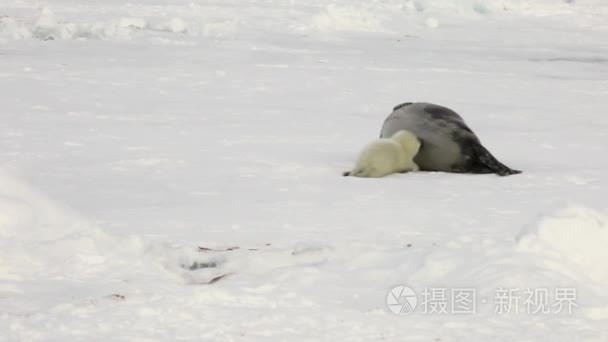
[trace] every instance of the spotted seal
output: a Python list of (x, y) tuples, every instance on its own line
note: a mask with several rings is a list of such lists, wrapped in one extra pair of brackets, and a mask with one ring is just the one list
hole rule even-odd
[(459, 114), (448, 108), (434, 104), (418, 102), (417, 103), (407, 102), (394, 107), (393, 111), (386, 119), (382, 127), (380, 137), (389, 137), (401, 130), (408, 130), (414, 133), (422, 143), (420, 150), (414, 159), (415, 163), (424, 171), (438, 171), (481, 174), (494, 173), (501, 176), (511, 175), (521, 173), (521, 171), (512, 169), (498, 161), (481, 143), (478, 137), (468, 126)]

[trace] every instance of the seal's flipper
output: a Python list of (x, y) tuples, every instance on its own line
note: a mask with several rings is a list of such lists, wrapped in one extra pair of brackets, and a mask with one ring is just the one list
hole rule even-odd
[[(482, 164), (488, 169), (500, 176), (506, 176), (520, 173), (523, 171), (512, 169), (499, 162), (480, 142), (473, 147), (474, 153), (476, 157), (480, 164)], [(484, 173), (483, 171), (479, 173)]]

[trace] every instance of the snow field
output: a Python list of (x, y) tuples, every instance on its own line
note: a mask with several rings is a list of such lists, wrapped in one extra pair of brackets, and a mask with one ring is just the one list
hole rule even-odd
[[(599, 0), (561, 1), (322, 1), (304, 2), (247, 1), (197, 2), (119, 1), (89, 2), (59, 0), (43, 4), (22, 2), (0, 5), (0, 89), (3, 95), (0, 140), (0, 341), (110, 340), (278, 340), (511, 341), (518, 340), (606, 341), (606, 232), (607, 111), (606, 4)], [(507, 165), (525, 171), (521, 176), (506, 177), (419, 173), (362, 181), (339, 176), (352, 165), (361, 147), (378, 136), (382, 121), (393, 106), (405, 101), (428, 101), (449, 106), (461, 113), (491, 152)], [(576, 288), (575, 313), (527, 314), (523, 296), (517, 314), (496, 314), (494, 300), (498, 289), (548, 289), (553, 304), (557, 288)], [(478, 302), (475, 315), (423, 314), (422, 291), (431, 288), (475, 288)], [(396, 316), (387, 309), (386, 295), (396, 285), (408, 285), (419, 295), (419, 307), (411, 315)]]
[[(324, 242), (275, 247), (270, 244), (226, 250), (197, 250), (193, 247), (135, 237), (121, 238), (104, 233), (4, 171), (0, 180), (3, 189), (0, 234), (5, 242), (0, 249), (2, 272), (2, 292), (12, 299), (4, 301), (4, 318), (14, 322), (4, 328), (12, 338), (28, 339), (49, 338), (31, 325), (45, 322), (42, 328), (59, 324), (60, 328), (52, 337), (87, 337), (91, 332), (104, 333), (120, 327), (129, 336), (154, 334), (147, 324), (171, 312), (178, 313), (174, 318), (157, 323), (176, 329), (194, 323), (203, 307), (221, 302), (219, 313), (229, 315), (231, 308), (278, 308), (282, 310), (331, 311), (331, 306), (362, 310), (373, 320), (386, 315), (371, 295), (383, 291), (383, 283), (402, 281), (404, 274), (409, 274), (408, 285), (417, 288), (436, 286), (465, 287), (475, 283), (480, 298), (491, 298), (496, 287), (518, 288), (533, 287), (575, 287), (580, 295), (577, 302), (582, 316), (592, 320), (606, 320), (606, 297), (602, 291), (608, 279), (601, 262), (606, 259), (607, 216), (588, 208), (572, 207), (549, 214), (524, 228), (516, 240), (504, 241), (488, 238), (481, 240), (466, 235), (426, 248), (413, 245), (385, 248), (364, 243)], [(248, 332), (243, 336), (288, 336), (288, 332), (274, 330), (273, 325), (283, 320), (270, 315), (271, 321), (256, 324), (263, 328), (252, 335), (246, 322), (230, 328)], [(396, 331), (380, 323), (382, 334), (372, 330), (357, 330), (361, 338), (400, 336)], [(346, 281), (350, 290), (356, 289), (349, 305), (334, 284)], [(198, 336), (229, 337), (232, 333), (216, 329)], [(92, 315), (106, 315), (105, 323), (93, 324), (85, 320)], [(192, 297), (185, 302), (181, 295), (168, 301), (172, 291), (185, 291)], [(319, 327), (319, 318), (311, 318), (302, 326)], [(34, 289), (40, 280), (51, 286), (43, 291)], [(340, 327), (330, 324), (327, 329), (343, 337)], [(490, 316), (494, 307), (480, 307), (480, 312)], [(429, 333), (415, 330), (413, 336), (423, 338)], [(81, 287), (83, 282), (96, 282), (95, 288)], [(201, 291), (191, 286), (220, 286)], [(477, 332), (483, 335), (492, 331), (477, 326)], [(226, 275), (215, 284), (205, 285), (214, 279)], [(134, 308), (137, 317), (124, 316)], [(25, 302), (30, 313), (22, 317)], [(365, 280), (370, 277), (378, 280), (375, 284)], [(261, 278), (267, 280), (252, 287)], [(583, 329), (582, 336), (592, 336)], [(304, 330), (295, 329), (298, 334), (304, 334)]]

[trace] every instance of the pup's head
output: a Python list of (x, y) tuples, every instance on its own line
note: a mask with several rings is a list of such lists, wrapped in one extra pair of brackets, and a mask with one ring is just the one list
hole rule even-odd
[(421, 144), (420, 140), (411, 132), (407, 130), (401, 130), (392, 135), (391, 139), (397, 142), (401, 145), (403, 149), (412, 155), (412, 158), (417, 154), (420, 148)]

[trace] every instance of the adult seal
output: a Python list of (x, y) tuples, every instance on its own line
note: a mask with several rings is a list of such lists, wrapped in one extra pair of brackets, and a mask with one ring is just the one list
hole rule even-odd
[(394, 107), (393, 111), (385, 120), (379, 137), (389, 137), (401, 130), (408, 130), (415, 134), (422, 143), (421, 148), (413, 161), (424, 171), (442, 171), (447, 172), (484, 174), (493, 173), (503, 176), (521, 173), (521, 171), (512, 169), (501, 163), (483, 146), (478, 138), (465, 122), (460, 115), (448, 108), (430, 103), (415, 103), (407, 102)]

